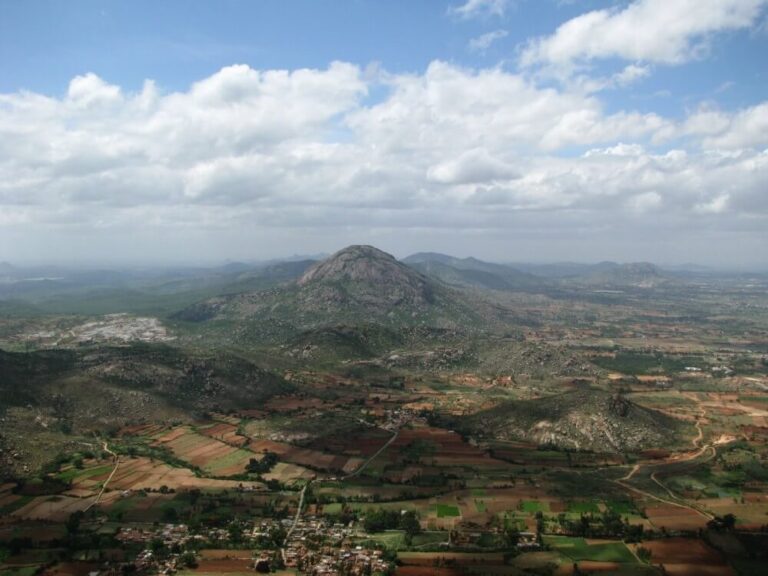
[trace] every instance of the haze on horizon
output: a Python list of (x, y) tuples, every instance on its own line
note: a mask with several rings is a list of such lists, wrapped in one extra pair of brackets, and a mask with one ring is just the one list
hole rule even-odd
[(365, 0), (322, 4), (309, 1), (243, 2), (79, 0), (2, 3), (0, 13), (0, 260), (13, 263), (132, 264), (215, 263), (333, 252), (349, 244), (372, 244), (399, 257), (426, 250), (501, 262), (648, 261), (663, 265), (694, 263), (725, 268), (768, 269), (768, 60), (768, 0), (590, 0), (585, 2), (484, 0), (412, 3)]

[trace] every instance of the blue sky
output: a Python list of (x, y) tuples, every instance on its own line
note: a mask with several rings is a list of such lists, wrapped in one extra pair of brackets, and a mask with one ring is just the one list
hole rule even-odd
[[(144, 80), (152, 77), (166, 90), (180, 90), (232, 63), (243, 63), (258, 69), (324, 67), (334, 59), (364, 65), (379, 63), (389, 71), (420, 73), (435, 59), (472, 67), (503, 66), (512, 70), (521, 45), (531, 38), (551, 33), (559, 24), (590, 10), (619, 7), (629, 2), (589, 0), (565, 2), (554, 0), (520, 0), (508, 3), (503, 15), (484, 14), (474, 18), (459, 18), (448, 11), (458, 3), (433, 1), (365, 0), (331, 2), (278, 0), (207, 0), (135, 0), (128, 2), (102, 0), (63, 2), (55, 0), (3, 2), (0, 14), (0, 55), (3, 63), (0, 91), (9, 92), (25, 89), (52, 95), (62, 94), (71, 78), (89, 71), (128, 90), (139, 90)], [(605, 100), (610, 108), (628, 107), (679, 114), (703, 101), (717, 102), (722, 108), (739, 108), (768, 98), (768, 30), (751, 29), (724, 33), (711, 42), (708, 56), (680, 66), (657, 66), (643, 85), (617, 91)], [(482, 52), (468, 47), (473, 38), (500, 30), (507, 34)], [(596, 63), (596, 69), (612, 70), (622, 65), (622, 61), (610, 60)]]
[(616, 260), (697, 261), (718, 265), (766, 265), (766, 179), (768, 159), (768, 0), (646, 0), (266, 1), (5, 1), (0, 4), (0, 125), (0, 223), (0, 260), (169, 261), (199, 259), (258, 258), (335, 249), (348, 243), (373, 242), (400, 255), (426, 249), (512, 260)]

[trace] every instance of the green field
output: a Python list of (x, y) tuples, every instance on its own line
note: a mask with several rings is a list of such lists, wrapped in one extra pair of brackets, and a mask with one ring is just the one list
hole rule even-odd
[(621, 515), (633, 515), (639, 513), (633, 502), (629, 501), (617, 500), (609, 500), (606, 504), (611, 511)]
[(529, 513), (544, 512), (549, 511), (549, 507), (547, 503), (541, 502), (534, 500), (524, 500), (521, 504), (522, 511)]
[(399, 550), (407, 548), (415, 548), (426, 547), (439, 544), (448, 540), (448, 533), (444, 531), (426, 531), (413, 536), (410, 546), (406, 545), (404, 532), (399, 530), (393, 530), (371, 534), (360, 542), (372, 541), (391, 550)]
[(554, 536), (544, 536), (544, 543), (550, 546), (565, 556), (575, 561), (617, 562), (622, 563), (636, 563), (637, 559), (623, 542), (612, 542), (600, 544), (588, 544), (585, 539), (581, 538)]
[(342, 503), (332, 503), (330, 504), (325, 504), (323, 507), (323, 512), (326, 514), (337, 514), (341, 513), (342, 509)]
[(576, 502), (570, 502), (568, 505), (568, 512), (577, 514), (581, 514), (598, 513), (599, 509), (597, 503), (590, 501), (580, 501)]
[(114, 464), (109, 464), (87, 469), (71, 468), (59, 474), (58, 478), (66, 482), (75, 480), (76, 479), (81, 479), (88, 478), (111, 472), (114, 467)]
[[(225, 469), (242, 462), (247, 463), (250, 458), (254, 455), (246, 450), (236, 449), (231, 452), (220, 457), (212, 460), (206, 463), (203, 469), (215, 475), (219, 471)], [(243, 473), (245, 470), (245, 465), (243, 465)]]
[(441, 504), (437, 504), (436, 509), (438, 518), (449, 517), (458, 517), (461, 515), (458, 507), (454, 505)]

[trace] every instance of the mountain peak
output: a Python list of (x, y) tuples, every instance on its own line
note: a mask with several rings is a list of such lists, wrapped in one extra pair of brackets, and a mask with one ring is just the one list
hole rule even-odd
[(373, 315), (399, 314), (408, 311), (407, 315), (423, 312), (432, 306), (440, 289), (430, 280), (419, 272), (400, 262), (391, 255), (372, 246), (352, 245), (334, 254), (329, 258), (311, 267), (297, 282), (303, 302), (310, 307), (331, 308), (335, 306), (349, 310), (357, 307)]
[(370, 245), (351, 245), (337, 252), (325, 260), (313, 266), (298, 280), (298, 284), (302, 286), (315, 282), (332, 281), (375, 282), (385, 282), (389, 283), (405, 276), (409, 276), (409, 281), (413, 280), (414, 272), (399, 262), (391, 255)]

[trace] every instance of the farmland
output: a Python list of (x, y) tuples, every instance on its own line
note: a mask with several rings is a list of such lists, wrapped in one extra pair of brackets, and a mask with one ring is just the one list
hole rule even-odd
[[(331, 566), (338, 573), (568, 575), (575, 573), (746, 575), (763, 573), (768, 519), (768, 368), (768, 319), (760, 294), (742, 288), (714, 298), (707, 288), (659, 289), (652, 298), (635, 291), (596, 294), (560, 289), (549, 294), (494, 293), (494, 310), (513, 310), (518, 325), (493, 334), (420, 326), (402, 332), (381, 326), (313, 328), (285, 336), (290, 326), (264, 321), (245, 325), (228, 316), (209, 324), (178, 319), (151, 323), (169, 337), (134, 343), (62, 340), (62, 350), (46, 349), (59, 332), (81, 325), (110, 326), (117, 320), (56, 317), (0, 319), (15, 352), (1, 354), (5, 376), (15, 382), (1, 425), (13, 431), (14, 446), (2, 448), (13, 472), (0, 487), (0, 570), (4, 574), (84, 574), (104, 568), (152, 573), (169, 569), (187, 575), (256, 573), (257, 565), (284, 574), (311, 573), (312, 567)], [(231, 296), (246, 311), (261, 301)], [(39, 342), (40, 349), (24, 352), (24, 342)]]

